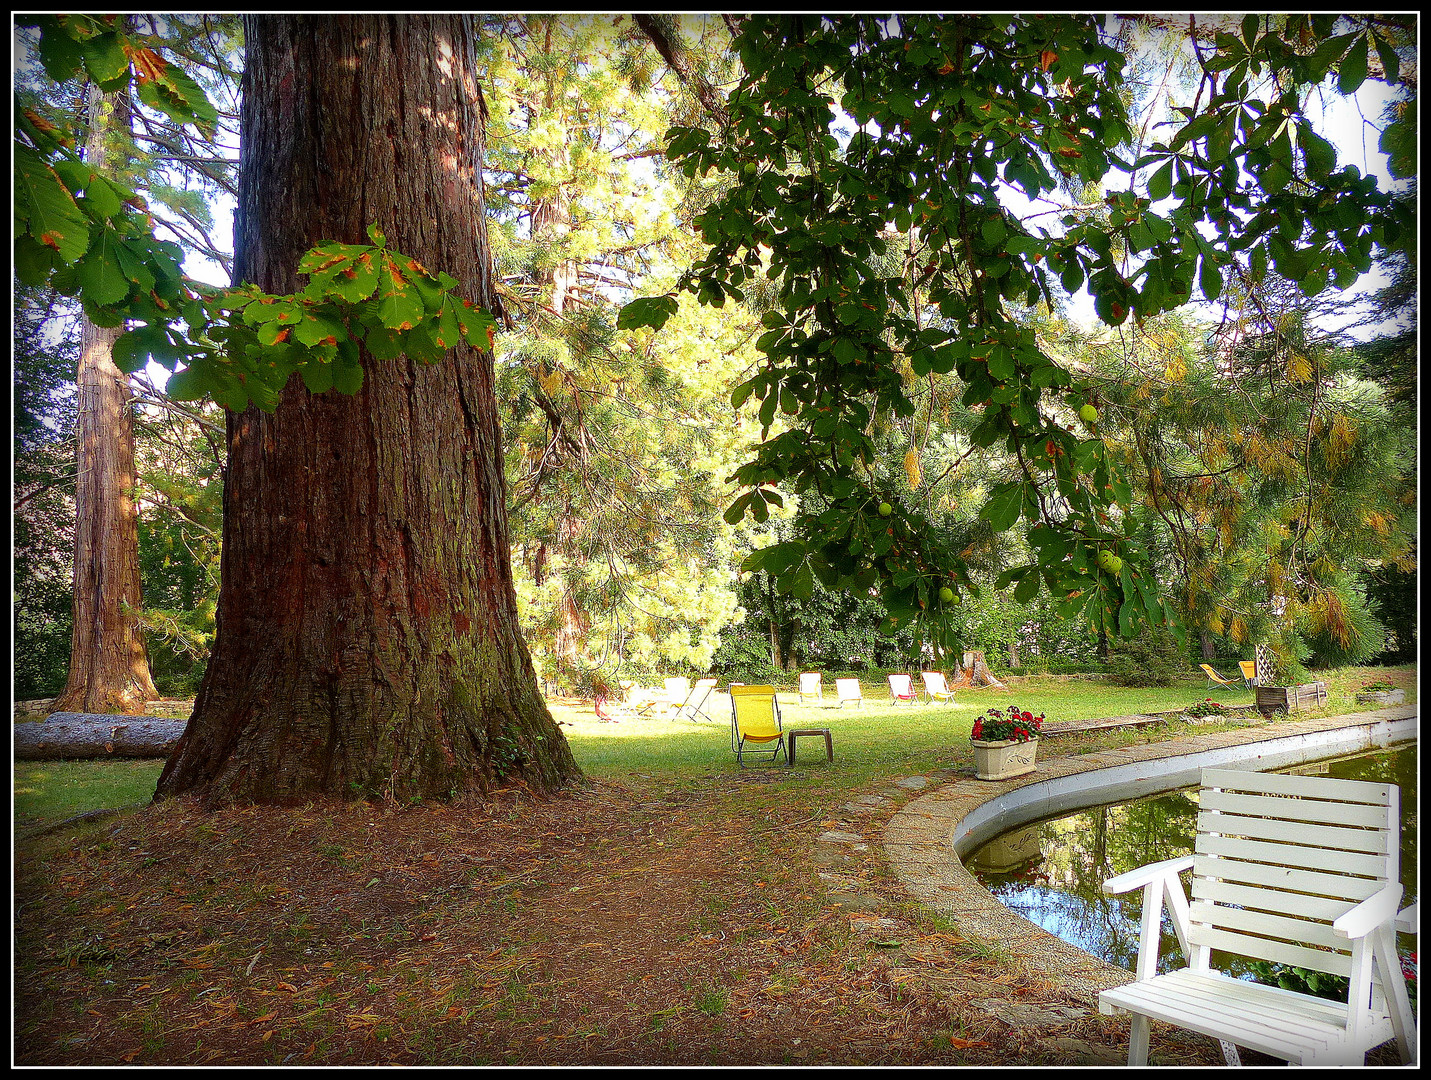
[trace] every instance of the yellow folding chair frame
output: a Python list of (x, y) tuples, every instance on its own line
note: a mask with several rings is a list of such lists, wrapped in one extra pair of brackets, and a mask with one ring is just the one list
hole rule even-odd
[(783, 753), (789, 763), (775, 688), (770, 685), (733, 686), (729, 688), (732, 710), (731, 731), (732, 749), (737, 755), (738, 767), (743, 767), (743, 756), (769, 754), (772, 766)]
[(1224, 678), (1220, 675), (1208, 664), (1199, 664), (1200, 668), (1205, 674), (1209, 682), (1209, 686), (1217, 685), (1229, 687), (1236, 687), (1240, 683), (1236, 680), (1229, 680)]

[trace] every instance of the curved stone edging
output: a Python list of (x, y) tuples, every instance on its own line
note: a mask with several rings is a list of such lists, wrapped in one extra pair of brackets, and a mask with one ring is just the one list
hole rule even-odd
[(1238, 729), (1043, 761), (1034, 773), (999, 783), (962, 778), (906, 804), (887, 823), (882, 840), (892, 870), (915, 899), (953, 918), (968, 936), (997, 944), (1056, 979), (1073, 995), (1095, 1004), (1098, 990), (1132, 982), (1133, 974), (1082, 951), (1003, 907), (964, 866), (961, 858), (1009, 828), (1093, 805), (1153, 795), (1196, 784), (1200, 769), (1207, 766), (1240, 767), (1253, 761), (1261, 771), (1415, 739), (1418, 729), (1415, 705), (1356, 714)]

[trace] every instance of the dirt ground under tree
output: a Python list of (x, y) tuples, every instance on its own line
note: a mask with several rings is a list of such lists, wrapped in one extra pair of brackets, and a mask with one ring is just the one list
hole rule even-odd
[[(177, 801), (22, 841), (16, 862), (16, 1062), (27, 1065), (138, 1064), (1099, 1064), (1125, 1061), (1128, 1023), (1099, 1016), (1010, 958), (961, 937), (954, 925), (910, 901), (888, 871), (877, 840), (897, 800), (872, 813), (833, 812), (784, 795), (785, 770), (714, 776), (674, 791), (589, 781), (560, 796), (540, 800), (517, 788), (486, 802), (450, 805), (314, 804), (300, 808), (236, 808), (209, 815)], [(871, 841), (841, 872), (855, 876), (879, 915), (834, 900), (821, 880), (816, 836), (828, 827), (859, 832)], [(1212, 1040), (1155, 1027), (1154, 1062), (1220, 1064)], [(1009, 1023), (989, 1012), (989, 1001), (1038, 1006), (1048, 1022)]]

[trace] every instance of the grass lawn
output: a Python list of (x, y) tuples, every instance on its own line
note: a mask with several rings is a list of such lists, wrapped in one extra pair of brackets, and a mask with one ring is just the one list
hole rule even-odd
[[(789, 779), (827, 790), (861, 787), (874, 779), (968, 762), (967, 739), (974, 720), (985, 708), (1016, 703), (1055, 722), (1171, 710), (1210, 697), (1226, 705), (1251, 704), (1250, 691), (1210, 690), (1202, 677), (1165, 688), (1122, 688), (1102, 680), (1031, 677), (1011, 683), (1007, 691), (985, 688), (957, 691), (953, 703), (891, 706), (886, 682), (862, 681), (863, 706), (836, 708), (833, 684), (827, 687), (824, 705), (802, 704), (793, 686), (777, 688), (784, 727), (830, 727), (838, 768)], [(590, 777), (633, 784), (638, 788), (675, 786), (735, 770), (730, 744), (729, 697), (717, 691), (705, 704), (713, 723), (632, 717), (616, 723), (599, 722), (590, 706), (551, 704), (581, 768)], [(16, 762), (14, 778), (15, 820), (19, 828), (56, 822), (89, 811), (148, 802), (163, 764), (156, 760), (117, 760), (106, 762)], [(1315, 673), (1329, 688), (1328, 715), (1359, 710), (1354, 693), (1368, 682), (1390, 680), (1406, 688), (1408, 704), (1416, 700), (1415, 667), (1391, 669), (1347, 668)], [(800, 739), (796, 763), (815, 765), (824, 762), (821, 739)], [(1078, 744), (1062, 736), (1047, 752)], [(1161, 729), (1153, 728), (1153, 738), (1167, 737)]]
[[(208, 814), (174, 801), (38, 835), (27, 827), (148, 799), (161, 762), (20, 763), (15, 775), (15, 1061), (25, 1065), (716, 1064), (1062, 1065), (1119, 1062), (1126, 1054), (1128, 1022), (1099, 1016), (1010, 954), (961, 936), (958, 924), (912, 902), (891, 874), (879, 841), (888, 818), (917, 793), (890, 783), (900, 776), (971, 765), (967, 731), (983, 707), (1013, 702), (1058, 721), (1177, 708), (1209, 696), (1200, 681), (1165, 690), (1128, 690), (1083, 680), (1033, 679), (1007, 692), (959, 691), (954, 705), (890, 708), (883, 686), (866, 685), (862, 711), (799, 705), (792, 687), (779, 695), (786, 726), (830, 727), (836, 761), (826, 764), (821, 740), (801, 741), (796, 768), (736, 768), (721, 696), (709, 708), (716, 724), (646, 720), (599, 723), (590, 708), (553, 704), (587, 780), (558, 795), (536, 800), (518, 787), (450, 804), (315, 802), (303, 807), (235, 807)], [(1040, 759), (1217, 729), (1172, 724), (1051, 737)], [(1085, 1012), (1055, 1029), (1010, 1027), (980, 1004), (990, 999), (1022, 1005), (1079, 1005)], [(1414, 668), (1327, 672), (1333, 712), (1355, 711), (1351, 694), (1376, 678), (1414, 689)], [(1154, 1030), (1153, 1063), (1219, 1064), (1217, 1044), (1188, 1034)], [(826, 829), (861, 835), (859, 845), (817, 843)]]
[(18, 761), (14, 763), (14, 812), (16, 826), (24, 827), (60, 821), (92, 810), (124, 807), (148, 802), (153, 795), (163, 761), (147, 759), (118, 759), (109, 761)]

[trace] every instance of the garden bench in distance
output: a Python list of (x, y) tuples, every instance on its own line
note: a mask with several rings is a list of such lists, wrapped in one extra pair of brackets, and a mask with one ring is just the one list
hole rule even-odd
[[(1218, 1038), (1229, 1065), (1239, 1064), (1238, 1045), (1299, 1064), (1362, 1064), (1368, 1050), (1395, 1037), (1404, 1063), (1411, 1062), (1416, 1029), (1395, 945), (1395, 930), (1415, 925), (1414, 909), (1397, 912), (1403, 889), (1399, 881), (1399, 789), (1393, 784), (1208, 768), (1202, 772), (1195, 854), (1144, 867), (1105, 881), (1103, 891), (1112, 894), (1143, 887), (1142, 930), (1134, 983), (1099, 993), (1100, 1012), (1133, 1015), (1128, 1065), (1146, 1065), (1151, 1018)], [(1216, 950), (1349, 978), (1346, 1003), (1234, 978), (1211, 969), (1210, 951)], [(1184, 968), (1157, 975), (1160, 919), (1165, 900), (1188, 963)], [(1178, 874), (1192, 869), (1191, 903), (1186, 899)]]

